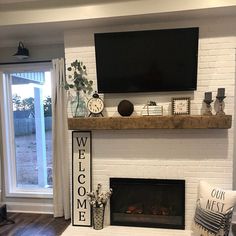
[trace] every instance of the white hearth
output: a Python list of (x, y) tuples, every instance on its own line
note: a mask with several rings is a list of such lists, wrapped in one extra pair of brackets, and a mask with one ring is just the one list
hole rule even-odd
[[(95, 230), (89, 227), (76, 227), (71, 225), (63, 232), (62, 236), (112, 236), (142, 236), (194, 236), (194, 233), (190, 230), (177, 230), (161, 229), (133, 227), (108, 226), (101, 230)], [(229, 236), (233, 236), (232, 231), (231, 233), (230, 231)]]
[(136, 236), (193, 236), (192, 231), (190, 230), (174, 230), (164, 229), (144, 228), (130, 227), (112, 226), (108, 226), (101, 230), (95, 230), (91, 228), (85, 227), (77, 227), (70, 225), (62, 235), (63, 236), (115, 236), (131, 236), (129, 235)]

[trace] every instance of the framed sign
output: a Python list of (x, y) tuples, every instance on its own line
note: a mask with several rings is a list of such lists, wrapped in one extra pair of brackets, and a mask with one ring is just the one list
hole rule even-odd
[(188, 97), (184, 97), (186, 98), (172, 98), (172, 115), (190, 115), (190, 98)]
[(72, 226), (91, 226), (91, 208), (87, 198), (87, 193), (91, 191), (91, 185), (92, 187), (91, 178), (91, 131), (73, 131), (72, 134)]

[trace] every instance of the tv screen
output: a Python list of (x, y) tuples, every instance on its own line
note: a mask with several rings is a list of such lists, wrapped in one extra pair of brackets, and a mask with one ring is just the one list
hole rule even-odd
[(198, 41), (199, 28), (185, 28), (183, 29), (176, 29), (156, 30), (123, 32), (109, 33), (96, 33), (94, 36), (95, 42), (96, 62), (97, 76), (98, 92), (103, 93), (147, 92), (170, 91), (189, 91), (196, 90), (197, 82)]

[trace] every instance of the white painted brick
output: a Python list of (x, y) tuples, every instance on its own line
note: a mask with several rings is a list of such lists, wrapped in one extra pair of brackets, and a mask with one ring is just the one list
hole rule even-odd
[(210, 43), (224, 43), (222, 44), (227, 43), (235, 43), (235, 37), (229, 36), (225, 37), (221, 37), (207, 38), (201, 40), (201, 41), (205, 41), (207, 44), (207, 42)]
[[(229, 130), (161, 130), (103, 131), (93, 131), (93, 145), (92, 150), (93, 160), (93, 186), (100, 182), (107, 188), (109, 184), (109, 177), (121, 177), (185, 179), (186, 183), (186, 230), (190, 229), (195, 208), (199, 180), (205, 180), (226, 189), (232, 189), (233, 157), (233, 145), (234, 127)], [(202, 103), (205, 91), (212, 91), (214, 101), (219, 87), (226, 87), (225, 111), (229, 114), (233, 114), (235, 98), (235, 56), (236, 38), (230, 35), (229, 22), (223, 23), (215, 22), (209, 23), (204, 21), (193, 24), (200, 26), (200, 34), (198, 59), (198, 84), (197, 91), (191, 92), (178, 92), (135, 94), (105, 94), (104, 98), (106, 106), (105, 113), (110, 116), (118, 115), (117, 110), (117, 104), (124, 98), (133, 101), (136, 111), (146, 104), (148, 100), (156, 100), (164, 106), (164, 115), (169, 115), (171, 111), (171, 97), (191, 96), (191, 114), (201, 114), (203, 110)], [(85, 29), (80, 32), (73, 32), (65, 34), (65, 53), (67, 67), (75, 59), (82, 60), (87, 66), (89, 78), (96, 80), (95, 50), (93, 43), (93, 33), (91, 29)], [(117, 26), (109, 28), (97, 28), (96, 32), (101, 31), (105, 32), (110, 30), (115, 31), (158, 28), (159, 25), (137, 25)], [(139, 230), (127, 230), (126, 234), (117, 233), (117, 235), (139, 235)], [(166, 25), (161, 28), (181, 27), (181, 21)], [(169, 236), (165, 229), (163, 233), (149, 234), (147, 229), (143, 235), (156, 235)], [(182, 232), (174, 235), (172, 230), (171, 236), (180, 235), (186, 235)], [(109, 222), (109, 214), (106, 214), (106, 222)], [(107, 233), (103, 230), (102, 235), (112, 235)], [(185, 26), (191, 24), (184, 22)], [(214, 103), (212, 103), (214, 113)]]
[(207, 50), (211, 49), (215, 50), (216, 48), (221, 49), (231, 49), (235, 47), (235, 42), (222, 42), (218, 43), (201, 43), (200, 48), (202, 50)]

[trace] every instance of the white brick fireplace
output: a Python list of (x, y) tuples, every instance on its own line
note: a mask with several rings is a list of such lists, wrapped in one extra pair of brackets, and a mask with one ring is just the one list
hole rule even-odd
[[(117, 235), (135, 235), (140, 236), (148, 235), (163, 236), (184, 235), (189, 236), (197, 197), (197, 187), (200, 180), (204, 179), (223, 188), (232, 189), (233, 171), (233, 146), (234, 126), (228, 130), (177, 130), (132, 130), (92, 131), (92, 178), (94, 189), (97, 183), (102, 183), (104, 191), (109, 188), (109, 177), (123, 177), (169, 179), (182, 179), (186, 181), (185, 231), (167, 230), (109, 226), (109, 204), (106, 209), (105, 229), (98, 232), (85, 228), (77, 227), (81, 235)], [(199, 27), (200, 32), (198, 70), (198, 83), (197, 90), (193, 92), (163, 93), (104, 95), (106, 110), (105, 115), (112, 116), (118, 115), (115, 108), (122, 99), (128, 99), (134, 103), (136, 114), (143, 105), (149, 100), (153, 100), (164, 106), (164, 115), (170, 114), (170, 105), (171, 97), (184, 96), (191, 96), (191, 114), (202, 114), (202, 100), (206, 91), (212, 91), (215, 99), (217, 88), (226, 87), (225, 113), (234, 115), (235, 59), (236, 36), (235, 23), (235, 18), (225, 19), (201, 20), (161, 23), (152, 23), (140, 25), (124, 25), (100, 28), (81, 29), (80, 31), (73, 31), (65, 33), (65, 50), (67, 66), (76, 59), (82, 60), (87, 65), (89, 78), (94, 80), (96, 85), (95, 53), (93, 39), (93, 32), (104, 32), (128, 30), (170, 28)]]

